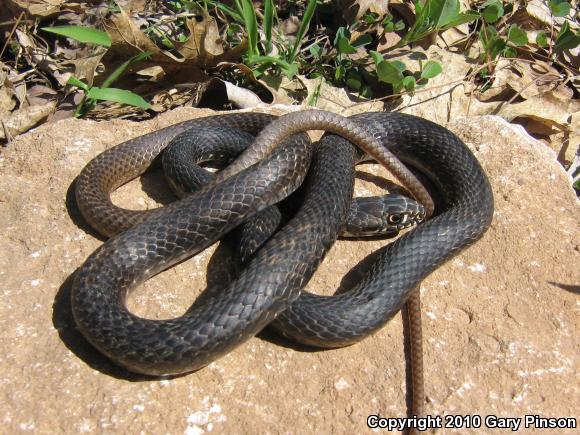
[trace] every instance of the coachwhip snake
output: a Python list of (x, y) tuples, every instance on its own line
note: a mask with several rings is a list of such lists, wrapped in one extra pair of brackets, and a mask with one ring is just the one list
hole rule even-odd
[[(72, 292), (73, 313), (80, 331), (93, 345), (116, 362), (133, 371), (156, 375), (183, 373), (200, 368), (242, 343), (271, 323), (286, 336), (311, 346), (334, 347), (354, 343), (382, 327), (400, 308), (426, 275), (482, 236), (492, 221), (493, 199), (489, 182), (475, 157), (457, 137), (444, 128), (425, 120), (404, 114), (372, 113), (353, 116), (348, 123), (319, 110), (294, 113), (300, 117), (298, 124), (286, 122), (284, 117), (272, 125), (273, 116), (249, 113), (217, 116), (188, 121), (123, 143), (94, 158), (79, 175), (76, 188), (77, 201), (85, 219), (101, 233), (114, 236), (88, 258), (75, 277)], [(429, 179), (440, 196), (435, 217), (404, 235), (387, 248), (364, 279), (350, 291), (330, 297), (301, 292), (337, 236), (346, 216), (353, 188), (355, 152), (349, 141), (327, 134), (313, 152), (305, 136), (292, 134), (307, 129), (326, 129), (345, 136), (381, 163), (395, 165), (395, 175), (431, 213), (433, 205), (412, 174), (394, 163), (386, 149)], [(300, 185), (306, 176), (304, 201), (296, 215), (253, 256), (238, 278), (218, 294), (193, 305), (181, 318), (161, 321), (143, 319), (130, 313), (124, 306), (125, 295), (143, 280), (200, 251), (257, 212), (286, 197)], [(213, 182), (199, 191), (164, 208), (145, 213), (116, 208), (108, 198), (111, 191), (144, 172), (173, 137), (191, 127), (202, 128), (209, 125), (235, 127), (255, 135), (268, 125), (251, 147)]]

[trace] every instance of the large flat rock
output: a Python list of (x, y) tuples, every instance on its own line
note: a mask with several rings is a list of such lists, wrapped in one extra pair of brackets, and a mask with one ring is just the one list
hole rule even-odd
[[(143, 380), (118, 369), (90, 347), (75, 329), (68, 301), (71, 275), (102, 242), (83, 225), (71, 202), (70, 185), (83, 167), (96, 154), (124, 140), (188, 118), (209, 115), (208, 111), (183, 109), (140, 124), (122, 121), (102, 122), (67, 120), (44, 126), (17, 138), (0, 157), (0, 320), (0, 417), (4, 433), (28, 432), (44, 433), (65, 432), (174, 433), (234, 432), (343, 433), (365, 432), (367, 415), (405, 417), (405, 362), (400, 314), (376, 335), (354, 346), (330, 351), (308, 352), (287, 345), (270, 333), (254, 339), (198, 372), (169, 380)], [(432, 274), (422, 284), (428, 412), (433, 415), (470, 414), (522, 417), (527, 414), (555, 417), (574, 416), (580, 407), (577, 378), (579, 348), (577, 302), (580, 278), (579, 204), (553, 151), (526, 135), (522, 129), (493, 116), (457, 120), (447, 126), (465, 140), (482, 163), (493, 185), (496, 207), (493, 225), (483, 239)], [(181, 315), (205, 285), (208, 265), (215, 256), (210, 250), (148, 281), (130, 300), (131, 311), (156, 319)], [(354, 242), (338, 241), (308, 287), (318, 293), (333, 293), (349, 269), (388, 241)], [(172, 198), (155, 173), (122, 187), (114, 196), (116, 203), (135, 208), (153, 207)], [(359, 193), (379, 192), (380, 180), (372, 164), (360, 169), (370, 173), (357, 182)]]

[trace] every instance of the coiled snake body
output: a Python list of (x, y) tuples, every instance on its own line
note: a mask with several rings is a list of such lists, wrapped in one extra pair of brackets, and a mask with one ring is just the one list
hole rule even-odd
[[(455, 135), (435, 124), (409, 115), (374, 113), (353, 116), (354, 123), (335, 125), (319, 112), (301, 112), (306, 125), (312, 117), (359, 144), (371, 131), (377, 144), (391, 150), (399, 159), (424, 174), (439, 192), (441, 200), (434, 218), (401, 237), (386, 250), (360, 284), (339, 296), (326, 297), (300, 293), (342, 228), (353, 191), (355, 151), (349, 142), (331, 134), (321, 140), (310, 163), (312, 149), (303, 134), (291, 136), (272, 152), (259, 146), (245, 153), (214, 182), (187, 198), (146, 214), (118, 209), (110, 203), (109, 192), (145, 171), (171, 139), (188, 128), (220, 125), (239, 128), (254, 135), (272, 120), (272, 116), (257, 114), (224, 115), (189, 121), (126, 142), (96, 157), (78, 177), (76, 191), (78, 204), (86, 220), (104, 234), (111, 235), (125, 231), (111, 239), (89, 257), (76, 275), (72, 290), (72, 308), (79, 329), (92, 344), (117, 363), (135, 372), (157, 375), (183, 373), (200, 368), (252, 336), (270, 323), (291, 339), (314, 346), (335, 347), (355, 342), (380, 328), (398, 311), (421, 280), (446, 260), (482, 236), (491, 223), (493, 200), (489, 182), (475, 157)], [(303, 203), (295, 216), (250, 259), (238, 278), (218, 293), (192, 306), (182, 318), (161, 321), (142, 319), (130, 313), (124, 306), (125, 295), (140, 282), (207, 247), (225, 233), (295, 190), (301, 183), (309, 166)], [(413, 176), (405, 179), (415, 197), (430, 208), (428, 196), (413, 188)], [(376, 150), (373, 156), (383, 162), (389, 159), (387, 151)], [(268, 143), (270, 133), (262, 133), (256, 142)], [(396, 175), (404, 179), (409, 175), (403, 171)], [(289, 127), (289, 134), (300, 129)]]

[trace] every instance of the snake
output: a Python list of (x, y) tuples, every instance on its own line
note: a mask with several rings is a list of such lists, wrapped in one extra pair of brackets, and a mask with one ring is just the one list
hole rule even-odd
[[(252, 143), (254, 136), (236, 129), (220, 126), (207, 126), (203, 128), (191, 128), (173, 138), (162, 154), (163, 172), (172, 191), (181, 198), (197, 190), (215, 179), (215, 175), (200, 165), (225, 167)], [(386, 195), (358, 197), (352, 199), (344, 226), (340, 232), (340, 237), (358, 239), (382, 236), (395, 236), (401, 231), (422, 222), (425, 217), (425, 208), (417, 202), (402, 194), (390, 193)], [(260, 247), (266, 239), (279, 227), (283, 218), (278, 207), (273, 206), (261, 212), (241, 228), (238, 240), (239, 260), (243, 262)], [(359, 151), (358, 164), (369, 161), (368, 156)]]
[[(365, 113), (347, 119), (318, 110), (297, 112), (294, 119), (255, 113), (221, 115), (187, 121), (119, 144), (90, 161), (77, 178), (75, 192), (80, 211), (89, 224), (105, 235), (113, 236), (91, 255), (76, 272), (71, 290), (72, 312), (79, 330), (91, 344), (116, 363), (134, 372), (157, 376), (185, 373), (200, 369), (252, 337), (269, 324), (294, 341), (323, 348), (350, 345), (379, 330), (398, 311), (418, 285), (432, 271), (483, 236), (493, 217), (493, 197), (488, 179), (476, 158), (462, 141), (447, 129), (424, 119), (398, 113)], [(408, 232), (387, 247), (362, 281), (349, 291), (333, 296), (312, 295), (303, 289), (344, 226), (352, 193), (357, 155), (351, 141), (380, 163), (391, 165), (394, 174), (433, 218)], [(294, 192), (304, 182), (304, 200), (295, 215), (252, 256), (238, 277), (224, 288), (190, 308), (182, 317), (166, 320), (143, 319), (129, 312), (125, 305), (127, 294), (148, 278), (197, 253), (240, 224)], [(110, 192), (147, 170), (173, 138), (189, 129), (213, 126), (238, 128), (257, 137), (253, 144), (207, 185), (180, 200), (147, 213), (116, 208), (110, 200)], [(313, 148), (305, 135), (298, 132), (311, 128), (331, 131)], [(413, 172), (420, 172), (438, 193), (437, 209)], [(414, 170), (397, 165), (399, 160)]]

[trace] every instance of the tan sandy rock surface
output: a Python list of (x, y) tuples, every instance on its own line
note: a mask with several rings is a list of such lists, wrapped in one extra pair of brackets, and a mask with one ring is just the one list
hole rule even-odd
[[(0, 156), (0, 349), (0, 423), (3, 433), (224, 433), (365, 433), (367, 415), (405, 417), (405, 362), (400, 314), (377, 334), (354, 346), (330, 351), (308, 352), (288, 345), (270, 333), (262, 334), (197, 373), (168, 380), (144, 380), (120, 370), (90, 347), (75, 329), (68, 301), (72, 274), (102, 242), (82, 222), (71, 198), (71, 184), (84, 165), (98, 153), (124, 140), (188, 118), (207, 115), (209, 111), (183, 109), (140, 124), (120, 120), (100, 123), (71, 119), (44, 126), (17, 138)], [(470, 414), (518, 417), (533, 413), (546, 417), (578, 417), (578, 294), (580, 290), (580, 239), (578, 202), (551, 150), (527, 136), (524, 130), (493, 117), (454, 120), (448, 127), (464, 139), (482, 163), (493, 185), (496, 207), (493, 224), (483, 239), (429, 276), (422, 284), (428, 414)], [(206, 285), (206, 272), (215, 254), (210, 250), (148, 281), (130, 300), (131, 311), (155, 319), (181, 315)], [(308, 286), (312, 291), (329, 294), (339, 287), (349, 269), (388, 241), (338, 241)], [(116, 203), (133, 208), (153, 207), (172, 200), (160, 176), (154, 173), (126, 185), (113, 195)], [(381, 182), (373, 165), (363, 165), (357, 187), (359, 194), (378, 193)]]

